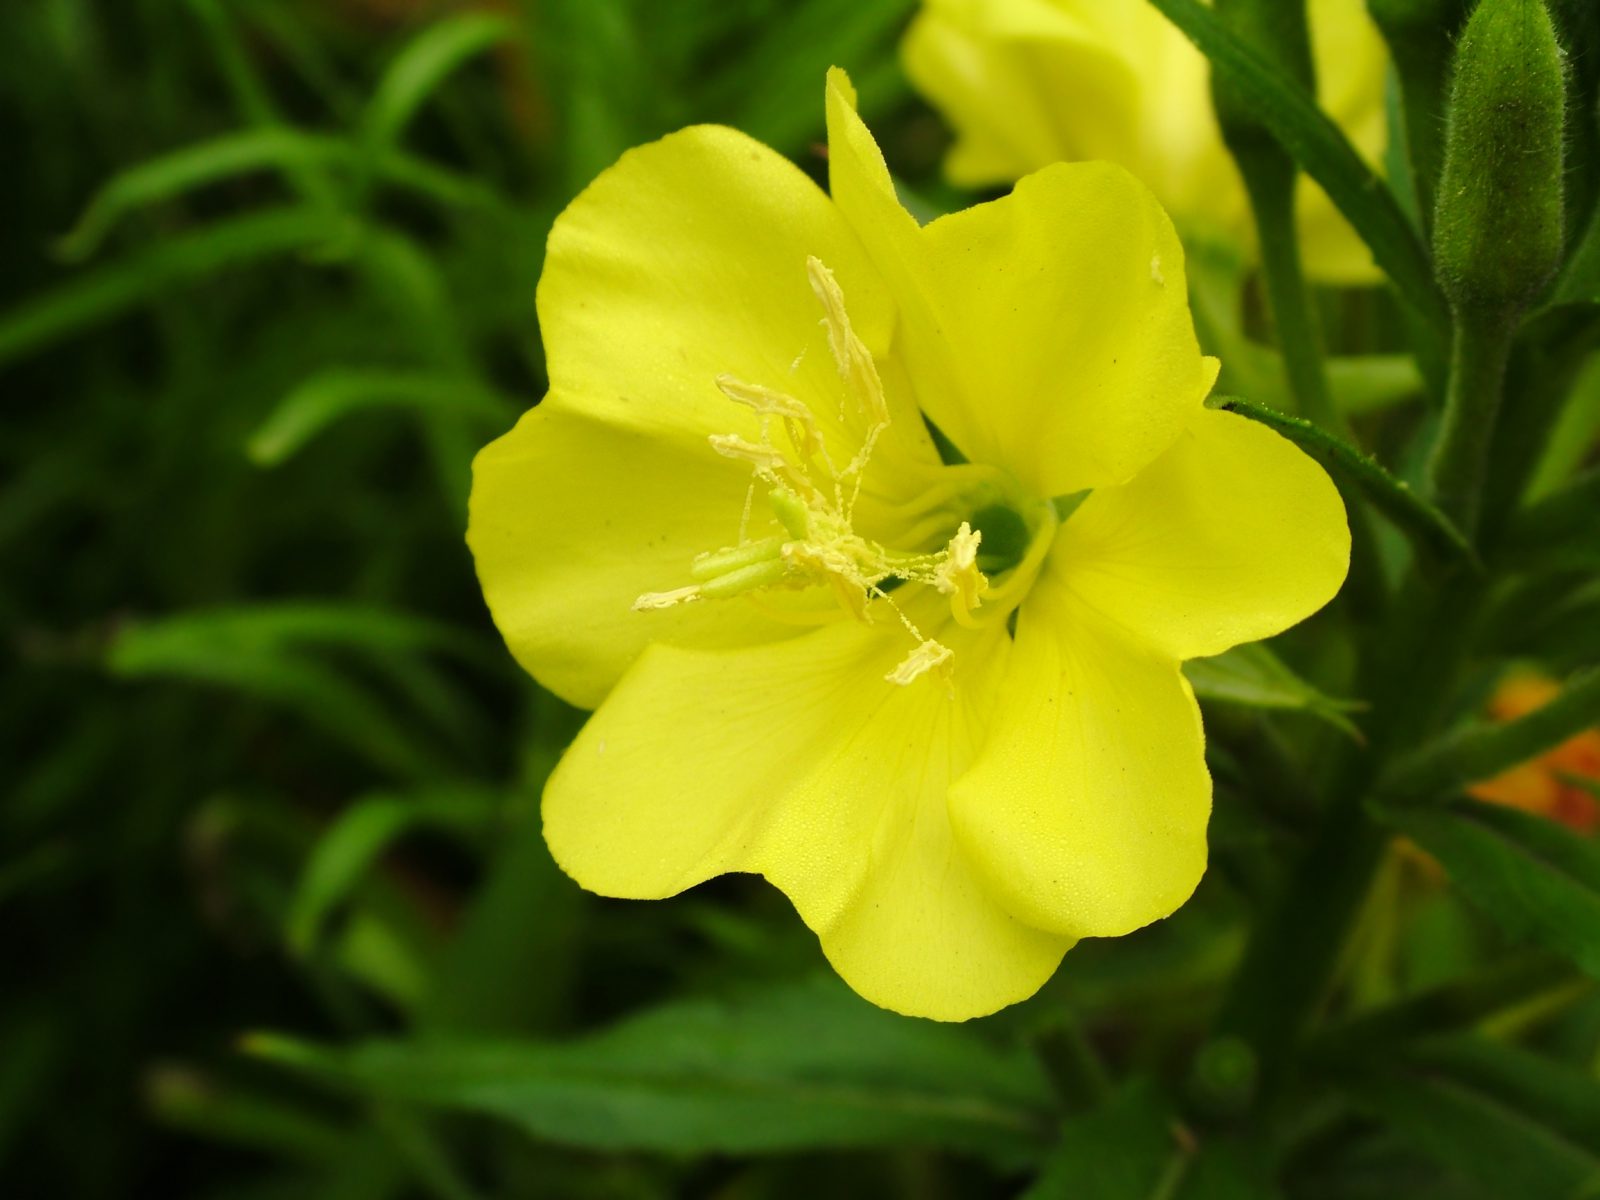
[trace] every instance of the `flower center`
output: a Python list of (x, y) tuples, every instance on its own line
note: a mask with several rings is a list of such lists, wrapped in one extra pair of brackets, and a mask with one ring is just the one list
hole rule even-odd
[[(851, 327), (841, 290), (830, 269), (811, 257), (806, 268), (848, 404), (854, 405), (864, 430), (852, 457), (841, 466), (830, 453), (810, 406), (782, 392), (724, 375), (715, 381), (724, 396), (759, 416), (759, 439), (719, 433), (708, 438), (715, 453), (748, 464), (752, 473), (737, 544), (699, 555), (688, 567), (692, 584), (639, 596), (633, 608), (643, 611), (742, 595), (762, 602), (776, 592), (824, 587), (835, 599), (834, 609), (864, 622), (874, 621), (874, 608), (890, 610), (914, 640), (914, 648), (885, 678), (902, 686), (930, 673), (947, 673), (954, 655), (949, 648), (924, 635), (890, 593), (905, 584), (925, 584), (947, 598), (955, 621), (972, 628), (1005, 617), (1037, 572), (1055, 515), (1049, 505), (1017, 505), (1001, 471), (969, 464), (941, 469), (940, 482), (901, 511), (907, 522), (901, 545), (939, 547), (928, 551), (897, 551), (861, 534), (856, 518), (864, 474), (878, 441), (890, 425), (890, 411), (873, 356)], [(748, 536), (757, 491), (762, 492), (782, 533), (754, 539)], [(996, 592), (990, 579), (1007, 572), (1012, 574)], [(772, 609), (779, 616), (816, 616)], [(1002, 609), (989, 603), (995, 597), (1009, 601)]]

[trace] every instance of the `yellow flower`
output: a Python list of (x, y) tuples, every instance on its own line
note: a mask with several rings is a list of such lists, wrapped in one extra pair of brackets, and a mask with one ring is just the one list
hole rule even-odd
[[(1022, 181), (1011, 196), (921, 226), (901, 207), (842, 72), (827, 90), (832, 199), (777, 153), (728, 128), (694, 127), (629, 153), (572, 203), (554, 225), (538, 296), (551, 393), (476, 461), (469, 537), (490, 609), (516, 657), (546, 687), (594, 713), (548, 783), (542, 810), (554, 857), (583, 886), (610, 896), (661, 899), (725, 872), (757, 872), (785, 891), (843, 978), (872, 1002), (910, 1014), (963, 1020), (1030, 996), (1078, 937), (1120, 935), (1174, 911), (1203, 874), (1210, 793), (1198, 710), (1178, 663), (1282, 630), (1328, 601), (1348, 569), (1348, 534), (1339, 495), (1317, 465), (1266, 428), (1201, 405), (1217, 371), (1194, 342), (1180, 244), (1149, 191), (1114, 165), (1057, 165)], [(942, 462), (926, 417), (968, 460)]]
[[(949, 177), (963, 187), (1009, 182), (1052, 162), (1100, 159), (1124, 165), (1147, 184), (1184, 229), (1251, 245), (1254, 235), (1244, 188), (1218, 130), (1210, 99), (1208, 65), (1200, 52), (1146, 0), (925, 0), (902, 48), (910, 79), (953, 123), (958, 137), (946, 163)], [(1385, 89), (1386, 51), (1362, 0), (1311, 0), (1310, 8), (1320, 103), (1371, 162), (1379, 161), (1386, 141)], [(1319, 188), (1302, 178), (1299, 205), (1302, 247), (1309, 273), (1328, 282), (1361, 283), (1378, 278), (1369, 253)]]

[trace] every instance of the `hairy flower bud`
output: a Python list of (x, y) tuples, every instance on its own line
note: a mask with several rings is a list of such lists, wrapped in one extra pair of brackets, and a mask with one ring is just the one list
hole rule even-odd
[(1541, 291), (1559, 265), (1563, 237), (1564, 66), (1554, 27), (1542, 0), (1482, 0), (1469, 22), (1457, 50), (1448, 119), (1445, 162), (1435, 213), (1434, 247), (1438, 277), (1456, 313), (1515, 314)]

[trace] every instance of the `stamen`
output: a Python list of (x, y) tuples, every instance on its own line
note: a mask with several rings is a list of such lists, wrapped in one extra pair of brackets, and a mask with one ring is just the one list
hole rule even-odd
[(832, 271), (813, 256), (807, 259), (808, 274), (813, 290), (824, 310), (823, 322), (827, 331), (831, 353), (850, 392), (866, 403), (866, 412), (874, 424), (886, 426), (891, 421), (881, 381), (870, 352), (853, 331), (845, 307), (843, 294)]
[(685, 603), (695, 602), (703, 599), (701, 589), (696, 585), (660, 592), (645, 593), (636, 598), (631, 607), (633, 611), (638, 612), (667, 609)]
[(952, 611), (958, 621), (966, 623), (972, 611), (980, 605), (983, 597), (989, 590), (989, 580), (977, 567), (977, 557), (982, 538), (982, 531), (974, 531), (969, 523), (964, 521), (949, 542), (944, 560), (936, 572), (934, 582), (938, 591), (951, 597)]
[[(634, 603), (635, 610), (665, 609), (681, 604), (746, 595), (759, 602), (764, 592), (827, 586), (844, 612), (865, 623), (874, 620), (873, 601), (882, 601), (914, 639), (917, 648), (885, 678), (903, 686), (933, 671), (946, 672), (954, 652), (923, 634), (887, 592), (899, 582), (929, 585), (948, 597), (955, 617), (967, 625), (990, 585), (977, 563), (983, 533), (965, 521), (943, 549), (932, 553), (896, 552), (861, 536), (853, 526), (853, 512), (875, 444), (891, 422), (887, 399), (872, 354), (852, 328), (841, 289), (831, 270), (812, 257), (806, 267), (847, 400), (852, 398), (866, 423), (859, 448), (842, 471), (835, 468), (813, 410), (802, 401), (779, 390), (721, 374), (714, 382), (725, 397), (759, 416), (759, 441), (734, 433), (710, 435), (709, 444), (717, 455), (748, 464), (752, 473), (736, 545), (699, 555), (690, 566), (691, 586), (641, 595)], [(784, 532), (752, 541), (746, 536), (757, 482), (766, 483), (772, 515)], [(908, 545), (923, 545), (948, 527), (948, 517), (919, 502), (903, 514), (925, 513)], [(782, 420), (789, 448), (774, 445), (772, 425)], [(948, 499), (942, 482), (935, 503), (942, 508)]]
[(716, 381), (718, 388), (730, 399), (753, 410), (759, 414), (777, 416), (783, 419), (792, 445), (803, 458), (810, 458), (824, 451), (822, 439), (811, 410), (799, 400), (780, 392), (757, 385), (745, 383), (730, 375), (720, 375)]
[(899, 664), (884, 678), (889, 682), (902, 686), (907, 686), (926, 673), (945, 667), (953, 658), (953, 651), (935, 640), (924, 640)]

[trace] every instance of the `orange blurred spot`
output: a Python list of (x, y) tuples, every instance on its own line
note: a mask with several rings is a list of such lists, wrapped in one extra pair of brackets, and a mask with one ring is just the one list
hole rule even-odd
[[(1600, 824), (1600, 804), (1590, 792), (1570, 781), (1571, 777), (1600, 782), (1600, 730), (1592, 729), (1579, 734), (1542, 755), (1468, 789), (1478, 799), (1541, 814), (1584, 833), (1593, 833)], [(1521, 671), (1503, 680), (1486, 708), (1492, 720), (1512, 721), (1552, 701), (1562, 690), (1555, 680)]]

